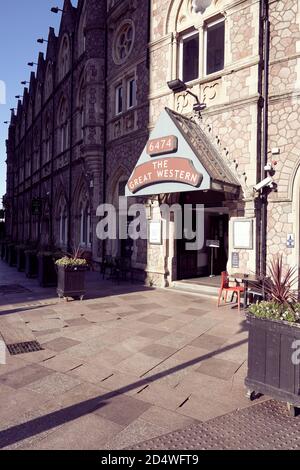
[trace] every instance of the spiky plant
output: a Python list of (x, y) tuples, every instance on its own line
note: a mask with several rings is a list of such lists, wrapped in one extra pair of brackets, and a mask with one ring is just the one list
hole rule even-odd
[(284, 268), (282, 255), (273, 259), (270, 263), (268, 270), (269, 277), (266, 278), (264, 282), (264, 289), (268, 299), (274, 301), (280, 305), (287, 306), (293, 309), (293, 305), (298, 301), (298, 290), (296, 287), (298, 280), (297, 267), (290, 267)]

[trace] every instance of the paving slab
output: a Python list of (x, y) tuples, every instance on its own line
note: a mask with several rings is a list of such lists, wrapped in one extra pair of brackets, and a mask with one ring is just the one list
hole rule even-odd
[(166, 427), (162, 427), (144, 420), (145, 419), (138, 418), (125, 428), (116, 436), (113, 438), (108, 440), (106, 444), (103, 447), (104, 450), (113, 450), (128, 449), (129, 447), (150, 437), (156, 437), (165, 434)]
[[(44, 351), (18, 356), (8, 356), (6, 366), (0, 366), (0, 414), (1, 418), (0, 447), (28, 449), (82, 448), (87, 449), (107, 448), (115, 449), (127, 447), (146, 439), (188, 426), (198, 420), (207, 422), (212, 416), (218, 416), (239, 408), (245, 409), (252, 406), (245, 397), (244, 379), (247, 372), (247, 333), (244, 315), (228, 306), (217, 309), (215, 303), (191, 294), (172, 292), (167, 289), (152, 289), (127, 283), (118, 284), (99, 280), (99, 273), (87, 273), (88, 299), (82, 302), (63, 302), (58, 299), (55, 290), (38, 288), (36, 280), (29, 280), (0, 261), (1, 270), (11, 284), (19, 284), (31, 290), (30, 296), (10, 295), (9, 303), (0, 304), (1, 315), (13, 329), (21, 322), (44, 347)], [(82, 432), (85, 436), (81, 443)]]
[(24, 367), (16, 369), (1, 375), (0, 378), (0, 382), (4, 384), (17, 389), (25, 386), (38, 380), (53, 374), (53, 371), (42, 366), (38, 364), (29, 364)]
[(173, 431), (187, 427), (198, 423), (197, 420), (180, 414), (164, 408), (160, 406), (153, 405), (146, 411), (140, 416), (141, 419), (148, 422), (163, 428), (167, 428)]
[(69, 338), (61, 336), (45, 343), (43, 343), (43, 347), (47, 348), (56, 352), (66, 351), (65, 350), (80, 343), (79, 341), (73, 340)]
[(242, 363), (234, 362), (222, 359), (214, 358), (203, 360), (197, 371), (203, 374), (212, 376), (227, 380), (231, 379)]
[(150, 404), (136, 398), (130, 396), (124, 395), (119, 395), (103, 401), (102, 405), (99, 409), (94, 412), (97, 416), (100, 416), (106, 419), (122, 426), (127, 426), (134, 421), (150, 407)]
[[(154, 314), (150, 314), (146, 316), (139, 319), (140, 322), (142, 322), (155, 325), (158, 324), (159, 324), (169, 319), (170, 317), (166, 315), (163, 315), (155, 313)], [(139, 309), (136, 305), (136, 308), (140, 311), (145, 311), (145, 307), (143, 306), (139, 307)], [(158, 306), (159, 308), (161, 307), (159, 306)]]
[(150, 383), (149, 386), (145, 387), (138, 395), (140, 399), (157, 406), (163, 407), (165, 409), (173, 410), (177, 410), (188, 397), (183, 391), (172, 388), (164, 384)]
[(45, 397), (50, 399), (54, 397), (75, 387), (80, 384), (80, 379), (73, 377), (62, 373), (56, 372), (52, 374), (30, 383), (25, 387), (28, 389), (41, 394)]
[(191, 346), (195, 346), (210, 351), (215, 351), (217, 350), (226, 343), (227, 339), (227, 338), (219, 336), (215, 336), (210, 334), (204, 334), (192, 341)]
[(61, 427), (57, 430), (52, 432), (42, 439), (25, 446), (27, 450), (98, 450), (102, 449), (112, 436), (117, 435), (124, 428), (114, 423), (94, 414), (89, 414)]
[(158, 329), (150, 328), (146, 328), (139, 332), (139, 336), (147, 338), (154, 340), (158, 340), (164, 337), (168, 334), (167, 331), (162, 331)]
[(165, 359), (173, 355), (177, 350), (176, 348), (172, 348), (164, 345), (158, 344), (151, 344), (140, 351), (142, 353), (152, 357), (160, 359)]
[(115, 366), (116, 369), (122, 372), (127, 372), (132, 373), (140, 377), (142, 376), (152, 369), (161, 362), (162, 359), (154, 358), (140, 352), (134, 354), (127, 359), (126, 359)]
[(70, 375), (84, 381), (94, 384), (100, 384), (106, 378), (111, 376), (113, 372), (113, 368), (108, 368), (104, 365), (100, 367), (99, 364), (84, 363), (83, 365), (76, 368), (72, 370), (68, 371), (68, 375)]
[(31, 331), (27, 326), (24, 321), (20, 318), (15, 317), (17, 321), (11, 321), (11, 318), (6, 318), (0, 317), (0, 327), (1, 335), (4, 341), (8, 345), (19, 343), (33, 341), (35, 340), (35, 338)]
[(63, 352), (43, 361), (43, 365), (49, 369), (53, 369), (54, 371), (61, 372), (66, 372), (72, 370), (79, 367), (79, 366), (83, 365), (83, 361), (77, 358), (75, 358), (67, 352)]

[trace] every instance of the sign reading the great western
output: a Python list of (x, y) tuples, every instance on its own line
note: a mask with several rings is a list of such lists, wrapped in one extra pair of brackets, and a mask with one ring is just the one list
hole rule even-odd
[(179, 157), (168, 157), (154, 160), (141, 164), (135, 168), (129, 180), (127, 185), (132, 194), (147, 186), (165, 182), (183, 183), (193, 187), (199, 187), (204, 176), (195, 168), (193, 163), (190, 159)]
[(125, 196), (140, 196), (186, 192), (211, 189), (211, 178), (201, 160), (195, 150), (191, 145), (186, 134), (184, 134), (181, 127), (175, 118), (175, 114), (166, 108), (161, 113), (148, 141), (145, 146), (131, 175), (126, 185)]
[(147, 151), (148, 155), (152, 156), (156, 156), (166, 154), (173, 153), (177, 151), (178, 147), (178, 141), (177, 137), (173, 135), (163, 137), (149, 140), (147, 146)]

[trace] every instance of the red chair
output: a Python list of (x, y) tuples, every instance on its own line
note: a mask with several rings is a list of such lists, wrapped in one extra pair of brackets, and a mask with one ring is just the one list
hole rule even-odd
[(225, 291), (225, 304), (227, 300), (227, 295), (229, 291), (233, 294), (237, 294), (238, 311), (240, 311), (240, 307), (241, 293), (244, 293), (245, 290), (243, 286), (229, 286), (229, 280), (228, 273), (226, 272), (222, 272), (221, 275), (221, 284), (219, 292), (218, 301), (218, 307), (220, 306), (220, 302), (223, 294), (223, 291)]

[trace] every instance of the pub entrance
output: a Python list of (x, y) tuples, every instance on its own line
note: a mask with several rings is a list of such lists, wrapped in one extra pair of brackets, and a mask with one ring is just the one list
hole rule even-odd
[[(229, 219), (228, 212), (228, 208), (224, 206), (225, 197), (223, 193), (210, 190), (208, 191), (202, 191), (182, 193), (180, 197), (180, 205), (188, 204), (192, 205), (193, 227), (194, 231), (196, 227), (196, 204), (204, 204), (204, 246), (198, 250), (188, 250), (186, 242), (192, 240), (187, 240), (183, 237), (181, 240), (177, 240), (177, 280), (208, 277), (212, 274), (216, 276), (220, 275), (226, 268), (228, 257), (228, 225)], [(219, 247), (210, 246), (215, 245)]]

